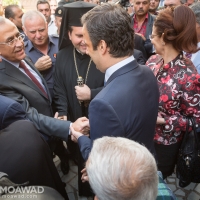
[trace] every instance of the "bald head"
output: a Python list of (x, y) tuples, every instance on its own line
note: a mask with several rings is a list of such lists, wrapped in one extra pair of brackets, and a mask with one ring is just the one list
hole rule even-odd
[[(7, 25), (9, 24), (16, 27), (16, 25), (11, 21), (1, 16), (0, 17), (0, 26)], [(0, 31), (1, 34), (3, 32), (1, 31)], [(2, 26), (1, 29), (2, 31)]]

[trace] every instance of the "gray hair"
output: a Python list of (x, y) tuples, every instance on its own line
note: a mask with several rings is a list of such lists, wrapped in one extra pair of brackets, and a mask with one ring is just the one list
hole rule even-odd
[(197, 2), (190, 6), (191, 9), (194, 13), (196, 18), (196, 22), (200, 25), (200, 2)]
[(35, 20), (36, 17), (39, 17), (44, 20), (45, 24), (47, 22), (45, 16), (40, 12), (35, 10), (31, 10), (27, 12), (22, 16), (22, 24), (25, 29), (25, 21), (28, 20)]
[(93, 147), (87, 162), (86, 164), (86, 168), (90, 184), (94, 192), (97, 196), (99, 200), (114, 200), (118, 199), (123, 200), (152, 200), (156, 199), (157, 194), (158, 180), (156, 163), (154, 158), (147, 148), (131, 140), (124, 138), (104, 137), (94, 141)]

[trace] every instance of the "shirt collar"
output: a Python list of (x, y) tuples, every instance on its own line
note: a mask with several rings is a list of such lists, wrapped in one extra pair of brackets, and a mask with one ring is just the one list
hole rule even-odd
[(19, 68), (19, 62), (13, 62), (8, 60), (2, 56), (1, 57), (1, 58), (9, 63), (17, 68)]
[(105, 73), (105, 82), (107, 82), (107, 81), (113, 73), (122, 67), (129, 63), (135, 59), (134, 56), (131, 56), (123, 60), (108, 68)]
[(51, 26), (51, 25), (54, 21), (51, 16), (50, 21), (48, 24), (48, 27)]
[[(30, 52), (32, 49), (38, 49), (34, 47), (33, 43), (29, 40), (27, 41), (27, 45), (25, 43), (25, 48), (28, 44), (27, 50)], [(49, 47), (51, 44), (56, 45), (54, 41), (52, 36), (49, 36), (48, 39), (48, 50), (49, 48)]]
[[(133, 18), (134, 20), (134, 22), (137, 22), (137, 19), (135, 13)], [(145, 21), (147, 19), (148, 21), (148, 12), (145, 17)]]

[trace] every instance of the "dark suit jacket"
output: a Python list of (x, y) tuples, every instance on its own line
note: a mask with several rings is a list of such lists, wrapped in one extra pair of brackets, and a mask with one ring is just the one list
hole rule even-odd
[[(153, 50), (153, 46), (149, 38), (149, 35), (153, 34), (152, 33), (153, 24), (155, 19), (155, 16), (154, 16), (149, 13), (148, 14), (148, 20), (147, 24), (146, 31), (145, 35), (144, 35), (146, 39), (146, 41), (143, 41), (143, 45), (141, 47), (142, 42), (139, 40), (142, 40), (138, 38), (141, 36), (135, 35), (135, 48), (143, 52), (144, 57), (147, 59), (151, 56)], [(132, 24), (134, 27), (134, 21), (132, 17)], [(143, 48), (144, 46), (145, 51), (142, 49), (140, 48)], [(146, 52), (146, 56), (145, 54), (144, 52)]]
[(92, 141), (103, 136), (125, 137), (143, 144), (154, 154), (153, 136), (154, 137), (158, 108), (159, 93), (156, 79), (151, 70), (145, 66), (138, 64), (135, 60), (113, 73), (100, 93), (94, 98), (90, 104), (89, 109), (90, 133), (91, 141), (88, 137), (84, 136), (79, 137), (78, 141), (82, 155), (85, 160), (87, 159), (92, 145)]
[(5, 97), (1, 95), (0, 96), (0, 130), (4, 129), (12, 123), (19, 120), (23, 120), (27, 119), (26, 114), (21, 105), (15, 101), (9, 98)]
[(64, 140), (68, 140), (68, 134), (70, 121), (64, 121), (52, 118), (53, 114), (51, 107), (51, 98), (45, 81), (40, 74), (36, 69), (29, 59), (26, 58), (25, 61), (32, 69), (36, 71), (41, 78), (48, 94), (48, 98), (46, 98), (41, 90), (34, 84), (30, 78), (29, 78), (22, 72), (14, 66), (4, 60), (0, 63), (0, 93), (4, 96), (6, 96), (20, 103), (25, 111), (29, 119), (34, 123), (36, 127), (40, 132), (50, 136), (53, 135), (58, 137)]
[(144, 41), (141, 36), (140, 36), (136, 34), (135, 33), (134, 40), (134, 49), (136, 49), (142, 52), (143, 55), (146, 60), (148, 59), (146, 51), (144, 44)]
[(140, 50), (134, 49), (133, 55), (136, 60), (138, 64), (145, 65), (146, 61), (146, 59), (145, 59), (143, 54)]

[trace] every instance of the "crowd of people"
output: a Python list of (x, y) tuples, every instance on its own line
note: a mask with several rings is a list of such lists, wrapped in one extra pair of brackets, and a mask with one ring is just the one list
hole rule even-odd
[[(163, 184), (171, 200), (176, 198), (163, 181), (174, 172), (179, 148), (187, 126), (187, 118), (193, 118), (198, 132), (200, 127), (200, 2), (175, 0), (131, 0), (126, 4), (122, 1), (113, 2), (79, 1), (68, 1), (62, 0), (58, 3), (52, 0), (38, 0), (35, 9), (24, 12), (19, 5), (7, 5), (4, 10), (4, 16), (0, 16), (0, 117), (0, 173), (0, 186), (2, 177), (6, 176), (15, 183), (29, 185), (39, 185), (52, 188), (62, 196), (61, 198), (68, 199), (66, 191), (53, 162), (53, 158), (56, 154), (61, 160), (61, 169), (64, 175), (69, 173), (69, 159), (73, 160), (78, 166), (78, 188), (80, 196), (92, 196), (97, 200), (139, 200), (147, 199), (153, 200), (159, 197), (159, 184)], [(189, 130), (192, 131), (192, 120), (189, 120)], [(22, 158), (26, 158), (26, 163), (21, 162)]]

